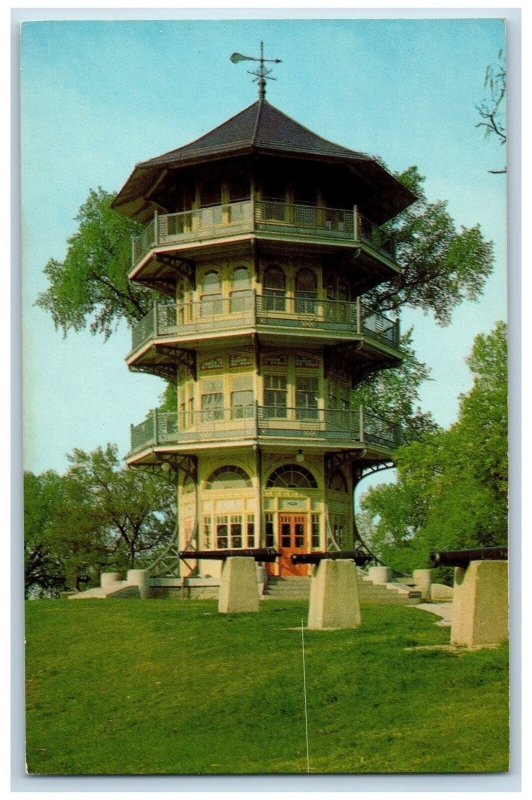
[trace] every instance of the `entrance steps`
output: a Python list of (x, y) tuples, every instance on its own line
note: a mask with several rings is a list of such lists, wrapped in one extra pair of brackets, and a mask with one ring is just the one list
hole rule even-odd
[(262, 594), (262, 599), (288, 600), (296, 600), (303, 599), (308, 600), (310, 589), (310, 577), (302, 576), (284, 577), (270, 576)]
[[(382, 604), (416, 605), (422, 601), (421, 592), (410, 587), (399, 583), (374, 584), (364, 579), (362, 572), (359, 576), (359, 598), (362, 603)], [(270, 577), (261, 599), (284, 600), (308, 600), (310, 591), (310, 577), (297, 577)]]

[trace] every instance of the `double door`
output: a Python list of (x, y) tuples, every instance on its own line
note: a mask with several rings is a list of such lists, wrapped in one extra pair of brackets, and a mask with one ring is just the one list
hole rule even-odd
[(279, 559), (279, 571), (281, 576), (305, 576), (309, 574), (308, 565), (303, 564), (293, 565), (290, 560), (291, 554), (298, 553), (308, 552), (308, 514), (280, 513), (278, 520), (278, 544), (282, 554)]

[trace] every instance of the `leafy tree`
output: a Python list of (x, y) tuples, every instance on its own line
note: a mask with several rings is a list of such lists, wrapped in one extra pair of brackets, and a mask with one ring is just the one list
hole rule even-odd
[(399, 449), (396, 457), (397, 483), (371, 488), (361, 501), (362, 508), (371, 514), (374, 526), (372, 540), (377, 554), (397, 569), (406, 571), (427, 565), (429, 551), (438, 547), (447, 549), (505, 544), (507, 537), (507, 407), (506, 326), (500, 321), (489, 334), (477, 336), (468, 363), (474, 374), (474, 383), (470, 392), (460, 397), (459, 419), (447, 430), (438, 430), (424, 434), (419, 441), (414, 441)]
[(419, 405), (419, 386), (429, 378), (430, 371), (427, 366), (418, 360), (413, 349), (413, 332), (410, 328), (401, 337), (400, 345), (404, 358), (398, 367), (377, 372), (364, 381), (356, 390), (357, 401), (364, 405), (373, 414), (401, 424), (401, 436), (404, 443), (417, 439), (426, 432), (433, 431), (438, 427), (430, 413), (422, 411)]
[(55, 593), (65, 584), (62, 564), (53, 546), (49, 536), (54, 517), (61, 502), (62, 492), (62, 478), (51, 469), (39, 476), (29, 472), (24, 473), (24, 557), (25, 587), (27, 595), (39, 590)]
[(41, 591), (54, 594), (63, 589), (79, 589), (87, 582), (97, 582), (102, 571), (113, 569), (124, 571), (134, 566), (147, 566), (165, 546), (173, 532), (175, 516), (175, 485), (161, 473), (122, 469), (115, 445), (108, 445), (90, 453), (77, 449), (69, 457), (71, 465), (64, 476), (49, 470), (41, 475), (25, 474), (25, 562), (26, 594)]
[(117, 453), (117, 446), (109, 444), (104, 448), (100, 447), (90, 453), (76, 448), (69, 457), (71, 464), (68, 474), (81, 490), (87, 492), (91, 499), (92, 513), (101, 530), (106, 532), (112, 542), (112, 561), (117, 567), (131, 568), (135, 565), (144, 565), (151, 560), (172, 534), (175, 502), (175, 485), (159, 471), (149, 472), (122, 468)]
[(49, 288), (38, 296), (37, 305), (50, 312), (56, 328), (61, 328), (66, 336), (69, 330), (78, 331), (90, 325), (91, 333), (103, 333), (106, 340), (122, 318), (131, 323), (142, 318), (153, 304), (153, 294), (150, 290), (135, 288), (127, 279), (131, 256), (131, 236), (139, 233), (142, 228), (140, 224), (117, 213), (110, 207), (114, 196), (100, 188), (96, 191), (92, 190), (75, 218), (79, 225), (77, 232), (69, 238), (67, 254), (63, 262), (51, 258), (43, 269), (49, 280)]
[(376, 310), (398, 312), (403, 306), (433, 313), (436, 321), (443, 326), (449, 324), (453, 309), (465, 300), (474, 301), (480, 297), (485, 283), (493, 268), (493, 244), (483, 239), (479, 226), (457, 230), (444, 201), (428, 202), (423, 189), (424, 178), (416, 167), (411, 167), (396, 177), (417, 196), (418, 200), (382, 228), (382, 236), (394, 238), (396, 250), (396, 261), (400, 268), (399, 274), (390, 281), (377, 287), (368, 294), (367, 300)]

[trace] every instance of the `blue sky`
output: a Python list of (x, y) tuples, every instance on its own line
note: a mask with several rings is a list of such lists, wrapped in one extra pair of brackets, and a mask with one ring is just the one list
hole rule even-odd
[(243, 64), (232, 65), (228, 58), (234, 50), (256, 55), (262, 38), (268, 56), (282, 59), (266, 94), (271, 103), (320, 135), (351, 148), (381, 156), (393, 171), (415, 164), (425, 176), (429, 199), (446, 199), (456, 223), (469, 226), (480, 222), (484, 235), (495, 243), (496, 266), (480, 303), (458, 307), (448, 328), (442, 328), (420, 313), (403, 313), (402, 328), (414, 324), (417, 355), (431, 366), (432, 380), (423, 387), (422, 402), (443, 426), (456, 419), (459, 393), (468, 390), (472, 382), (464, 360), (477, 333), (489, 331), (495, 320), (506, 318), (506, 213), (504, 176), (490, 175), (487, 170), (504, 165), (504, 152), (496, 141), (486, 141), (477, 127), (476, 104), (482, 99), (484, 70), (504, 45), (504, 24), (499, 19), (375, 20), (359, 19), (279, 20), (40, 22), (24, 24), (21, 47), (22, 219), (24, 395), (24, 467), (35, 472), (66, 469), (66, 454), (76, 447), (92, 449), (109, 441), (117, 442), (122, 456), (128, 450), (129, 424), (138, 422), (157, 402), (164, 385), (157, 377), (128, 373), (123, 359), (131, 342), (125, 325), (106, 343), (87, 332), (62, 337), (47, 314), (33, 305), (38, 293), (47, 287), (42, 270), (49, 258), (64, 259), (67, 237), (76, 231), (75, 215), (91, 188), (119, 189), (136, 163), (191, 141), (255, 101), (257, 89)]

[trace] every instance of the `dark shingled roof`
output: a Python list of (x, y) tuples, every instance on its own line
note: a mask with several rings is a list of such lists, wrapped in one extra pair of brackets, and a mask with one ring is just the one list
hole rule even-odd
[(200, 157), (204, 158), (249, 148), (268, 149), (296, 154), (347, 159), (371, 159), (368, 155), (353, 151), (323, 139), (295, 121), (265, 101), (258, 101), (227, 121), (203, 136), (189, 144), (137, 165), (143, 167), (160, 166), (179, 163)]
[(146, 203), (143, 199), (165, 170), (208, 161), (212, 159), (254, 153), (291, 155), (296, 158), (319, 159), (348, 165), (358, 169), (366, 180), (379, 186), (383, 195), (387, 196), (388, 206), (385, 217), (393, 216), (416, 200), (415, 196), (384, 168), (378, 160), (364, 153), (354, 151), (324, 139), (298, 123), (264, 100), (259, 100), (195, 141), (151, 159), (138, 163), (114, 201), (113, 206), (128, 216), (134, 216), (146, 210)]

